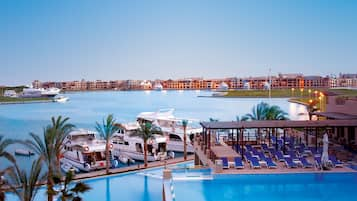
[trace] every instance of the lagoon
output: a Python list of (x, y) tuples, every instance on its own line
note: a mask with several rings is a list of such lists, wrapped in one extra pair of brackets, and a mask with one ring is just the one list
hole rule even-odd
[[(42, 131), (43, 127), (50, 123), (50, 117), (61, 115), (66, 117), (70, 117), (70, 122), (81, 128), (94, 129), (95, 122), (100, 121), (107, 115), (112, 113), (118, 122), (130, 122), (135, 121), (136, 117), (140, 112), (151, 111), (155, 111), (165, 108), (175, 108), (175, 116), (185, 118), (196, 119), (200, 121), (207, 121), (210, 117), (221, 120), (234, 121), (237, 115), (241, 116), (250, 112), (253, 106), (262, 101), (272, 104), (279, 105), (284, 111), (288, 112), (291, 119), (307, 119), (307, 115), (298, 115), (302, 113), (306, 114), (306, 107), (295, 103), (291, 103), (285, 98), (276, 98), (272, 99), (266, 98), (206, 98), (197, 96), (208, 96), (213, 92), (207, 91), (178, 91), (105, 91), (83, 92), (72, 92), (63, 94), (71, 99), (65, 103), (56, 103), (52, 102), (48, 103), (0, 105), (0, 135), (10, 138), (21, 139), (27, 139), (30, 131), (42, 135)], [(28, 157), (17, 157), (20, 164), (25, 164), (29, 162)], [(14, 150), (16, 146), (9, 146), (10, 153)], [(0, 168), (2, 167), (4, 163), (0, 163)]]

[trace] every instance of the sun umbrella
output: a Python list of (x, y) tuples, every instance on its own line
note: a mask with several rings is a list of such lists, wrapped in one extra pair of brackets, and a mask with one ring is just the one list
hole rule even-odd
[(323, 151), (321, 159), (322, 165), (325, 167), (327, 167), (329, 161), (328, 150), (328, 145), (329, 141), (328, 140), (328, 136), (326, 132), (323, 137)]

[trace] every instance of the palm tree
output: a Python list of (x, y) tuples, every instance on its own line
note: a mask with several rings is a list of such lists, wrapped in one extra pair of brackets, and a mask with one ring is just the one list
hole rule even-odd
[[(56, 136), (56, 131), (50, 126), (46, 126), (48, 127), (44, 128), (43, 135), (43, 139), (42, 139), (37, 135), (33, 133), (30, 133), (32, 140), (25, 140), (24, 143), (26, 145), (42, 158), (47, 167), (47, 186), (48, 192), (53, 192), (53, 182), (52, 177), (59, 171), (55, 171), (56, 163), (55, 165), (56, 157), (56, 153), (54, 147), (54, 143), (53, 143)], [(48, 201), (52, 201), (54, 196), (50, 193), (48, 195)]]
[(110, 141), (113, 134), (117, 132), (119, 128), (116, 126), (115, 125), (115, 120), (113, 116), (113, 114), (111, 114), (107, 116), (106, 120), (103, 119), (102, 124), (98, 124), (100, 123), (96, 122), (96, 129), (100, 136), (106, 140), (106, 174), (109, 174), (109, 167), (110, 161), (109, 157), (110, 153), (109, 154), (110, 148)]
[(186, 162), (187, 158), (187, 140), (186, 131), (188, 123), (188, 120), (182, 120), (183, 130), (184, 134), (183, 132), (184, 137), (183, 135), (184, 139), (183, 137), (184, 149), (184, 159)]
[(4, 190), (3, 191), (5, 184), (7, 184), (7, 180), (5, 179), (4, 175), (9, 173), (9, 172), (13, 170), (13, 168), (11, 167), (9, 167), (5, 169), (0, 171), (0, 201), (4, 201), (5, 199), (5, 195), (6, 197)]
[(53, 117), (51, 119), (51, 125), (52, 129), (54, 129), (55, 134), (53, 144), (54, 142), (54, 150), (56, 158), (55, 161), (55, 166), (57, 173), (60, 173), (60, 160), (63, 149), (64, 144), (63, 143), (65, 139), (75, 126), (72, 124), (66, 122), (70, 119), (68, 117), (63, 119), (62, 120), (62, 116), (58, 116), (57, 118)]
[(266, 120), (266, 114), (269, 108), (269, 105), (267, 104), (268, 103), (262, 102), (252, 108), (252, 112), (250, 113), (248, 113), (242, 117), (242, 120)]
[(33, 201), (37, 193), (39, 188), (35, 186), (39, 184), (39, 183), (44, 177), (46, 175), (41, 175), (41, 170), (43, 157), (39, 157), (37, 160), (33, 161), (31, 169), (28, 175), (25, 170), (20, 170), (17, 164), (18, 163), (14, 163), (14, 171), (9, 172), (9, 181), (10, 191), (14, 193), (18, 198), (18, 200), (23, 201)]
[[(1, 137), (0, 135), (0, 158), (3, 157), (4, 157), (10, 161), (11, 162), (15, 162), (15, 160), (13, 156), (6, 151), (6, 147), (13, 143), (13, 140), (7, 139), (4, 140), (2, 135)], [(5, 200), (5, 192), (3, 192), (3, 186), (6, 182), (4, 178), (4, 175), (10, 171), (13, 168), (9, 167), (1, 171), (0, 172), (0, 199), (1, 201)]]
[(278, 106), (274, 105), (272, 106), (270, 106), (267, 110), (265, 116), (266, 114), (266, 120), (286, 120), (290, 119), (286, 116), (289, 115)]
[(142, 122), (144, 123), (140, 123), (140, 125), (139, 129), (135, 132), (132, 133), (131, 136), (136, 137), (138, 137), (142, 139), (144, 144), (144, 167), (146, 168), (148, 165), (147, 160), (147, 156), (148, 146), (147, 141), (150, 139), (154, 139), (155, 137), (155, 135), (163, 135), (162, 131), (157, 127), (154, 126), (153, 127), (151, 122)]
[[(268, 120), (288, 120), (287, 113), (283, 111), (280, 107), (275, 105), (271, 106), (268, 103), (262, 102), (252, 108), (252, 113), (249, 113), (245, 115), (241, 118), (241, 121), (246, 121), (251, 120), (255, 121)], [(260, 128), (257, 129), (258, 135), (260, 135)]]
[(14, 143), (14, 141), (10, 139), (4, 139), (3, 136), (0, 135), (0, 157), (4, 157), (9, 160), (9, 161), (14, 162), (14, 160), (15, 160), (13, 156), (6, 151), (7, 146), (9, 146), (9, 145)]
[(83, 199), (80, 197), (80, 193), (84, 193), (89, 191), (92, 188), (90, 186), (82, 182), (77, 182), (73, 187), (73, 181), (74, 177), (73, 173), (70, 171), (66, 173), (66, 175), (63, 183), (63, 185), (61, 180), (58, 176), (53, 178), (54, 182), (54, 184), (59, 186), (60, 190), (55, 190), (54, 194), (59, 195), (59, 199), (62, 201), (70, 201), (68, 200), (76, 201), (80, 201)]

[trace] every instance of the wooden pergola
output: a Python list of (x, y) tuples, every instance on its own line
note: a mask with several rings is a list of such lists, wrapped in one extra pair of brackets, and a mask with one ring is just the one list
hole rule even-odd
[[(348, 120), (319, 120), (315, 121), (307, 120), (303, 121), (291, 120), (275, 120), (253, 121), (239, 121), (203, 122), (200, 123), (203, 129), (202, 136), (202, 141), (201, 148), (204, 150), (211, 150), (211, 132), (214, 130), (231, 130), (232, 140), (235, 133), (236, 135), (236, 141), (232, 142), (232, 146), (241, 144), (243, 150), (244, 139), (243, 138), (243, 131), (246, 129), (265, 129), (269, 130), (268, 136), (270, 141), (271, 130), (276, 129), (283, 129), (284, 141), (285, 143), (286, 129), (300, 128), (304, 128), (306, 142), (308, 142), (307, 137), (307, 131), (315, 131), (315, 146), (317, 150), (318, 144), (318, 139), (319, 129), (325, 129), (337, 127), (337, 128), (352, 127), (357, 128), (357, 119), (350, 119)], [(277, 141), (275, 144), (276, 148), (278, 147)], [(277, 133), (275, 132), (275, 137), (277, 137)]]

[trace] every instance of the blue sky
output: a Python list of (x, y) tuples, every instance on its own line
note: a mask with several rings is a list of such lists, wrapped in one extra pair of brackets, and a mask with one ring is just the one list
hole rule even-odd
[(234, 76), (240, 77), (266, 75), (271, 67), (272, 74), (283, 73), (303, 73), (309, 75), (315, 74), (322, 75), (337, 74), (341, 72), (356, 73), (357, 63), (357, 1), (347, 0), (286, 0), (276, 1), (262, 0), (258, 1), (220, 0), (181, 0), (177, 1), (161, 0), (143, 1), (127, 0), (102, 1), (84, 0), (63, 0), (59, 1), (45, 0), (1, 0), (0, 5), (0, 84), (26, 84), (37, 78), (42, 81), (53, 80), (79, 80), (83, 78), (87, 80), (146, 79), (162, 79), (192, 77), (219, 78)]

